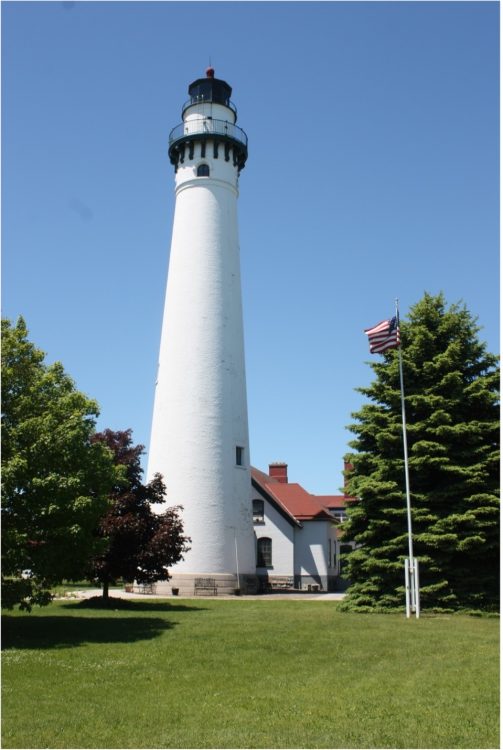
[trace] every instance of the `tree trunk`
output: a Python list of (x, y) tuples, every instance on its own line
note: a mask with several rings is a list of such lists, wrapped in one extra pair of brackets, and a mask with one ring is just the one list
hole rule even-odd
[(107, 576), (103, 582), (103, 591), (102, 595), (104, 603), (109, 601), (109, 580)]

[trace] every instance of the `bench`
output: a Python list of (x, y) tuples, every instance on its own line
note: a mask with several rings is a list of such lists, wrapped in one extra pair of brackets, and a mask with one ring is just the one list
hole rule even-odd
[(216, 580), (213, 578), (195, 578), (194, 583), (194, 595), (200, 594), (209, 595), (217, 595), (217, 589)]
[(293, 588), (293, 576), (270, 576), (267, 582), (267, 586), (269, 590), (274, 589), (289, 589)]
[(143, 583), (145, 584), (140, 584), (133, 586), (129, 589), (129, 585), (126, 589), (140, 594), (156, 594), (156, 583)]

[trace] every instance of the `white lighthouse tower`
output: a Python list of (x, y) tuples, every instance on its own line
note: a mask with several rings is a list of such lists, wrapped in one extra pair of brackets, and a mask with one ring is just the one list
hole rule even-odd
[(172, 579), (165, 587), (178, 586), (181, 594), (194, 594), (195, 579), (213, 578), (219, 594), (243, 587), (257, 571), (251, 507), (251, 489), (237, 210), (238, 178), (247, 158), (247, 135), (236, 125), (237, 111), (230, 99), (232, 89), (225, 81), (214, 78), (214, 69), (208, 68), (206, 76), (189, 84), (189, 99), (182, 108), (182, 123), (172, 130), (169, 140), (169, 157), (175, 168), (175, 210), (149, 455), (148, 476), (160, 471), (167, 486), (167, 505), (183, 505), (184, 533), (191, 538), (191, 548), (184, 560), (171, 569)]

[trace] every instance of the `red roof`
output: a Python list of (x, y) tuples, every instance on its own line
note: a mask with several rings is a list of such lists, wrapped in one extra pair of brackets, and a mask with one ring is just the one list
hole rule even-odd
[(327, 507), (345, 507), (345, 503), (340, 502), (345, 498), (341, 496), (316, 496), (309, 493), (300, 485), (296, 483), (281, 482), (252, 467), (252, 477), (261, 488), (291, 517), (297, 522), (312, 520), (335, 520)]
[(321, 504), (329, 508), (345, 509), (347, 505), (348, 497), (344, 495), (332, 495), (330, 496), (314, 496), (319, 500)]

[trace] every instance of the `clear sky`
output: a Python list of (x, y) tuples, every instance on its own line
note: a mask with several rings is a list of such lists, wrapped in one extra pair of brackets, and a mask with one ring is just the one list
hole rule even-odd
[(148, 447), (174, 204), (174, 174), (167, 156), (168, 133), (179, 121), (189, 82), (203, 75), (210, 58), (217, 76), (231, 84), (240, 124), (249, 136), (249, 159), (240, 179), (239, 213), (251, 455), (253, 465), (265, 470), (270, 461), (288, 461), (290, 478), (316, 494), (337, 493), (342, 483), (342, 463), (350, 435), (346, 429), (363, 398), (353, 390), (373, 379), (364, 329), (393, 314), (395, 297), (399, 297), (402, 317), (425, 293), (444, 292), (449, 302), (463, 300), (478, 319), (490, 350), (496, 353), (499, 342), (499, 11), (498, 2), (201, 2), (2, 2), (2, 172), (3, 316), (25, 316), (32, 340), (47, 353), (47, 362), (60, 360), (80, 390), (98, 400), (101, 410), (98, 428), (133, 429), (133, 440)]

